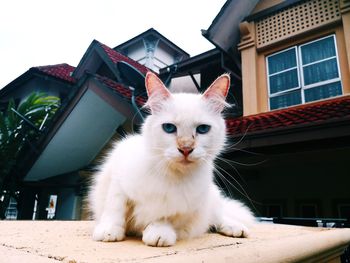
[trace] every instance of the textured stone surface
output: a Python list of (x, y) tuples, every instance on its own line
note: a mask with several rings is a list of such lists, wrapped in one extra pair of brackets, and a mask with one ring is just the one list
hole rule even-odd
[(226, 237), (216, 234), (207, 234), (200, 238), (178, 242), (174, 247), (158, 248), (145, 246), (139, 238), (128, 238), (124, 241), (107, 243), (91, 241), (92, 222), (88, 221), (1, 221), (0, 226), (0, 251), (1, 257), (0, 261), (6, 258), (5, 262), (103, 262), (217, 262), (291, 262), (303, 260), (309, 260), (316, 262), (323, 260), (329, 260), (339, 255), (346, 245), (350, 243), (350, 229), (329, 229), (267, 224), (260, 224), (253, 228), (250, 238), (243, 239)]

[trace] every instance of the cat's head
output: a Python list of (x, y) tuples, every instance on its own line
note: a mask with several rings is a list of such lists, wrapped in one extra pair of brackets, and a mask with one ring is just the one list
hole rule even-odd
[(225, 101), (230, 84), (230, 78), (228, 74), (225, 74), (216, 79), (203, 94), (177, 93), (173, 94), (169, 92), (160, 79), (153, 73), (146, 74), (146, 87), (148, 95), (148, 99), (146, 106), (150, 109), (151, 113), (145, 121), (142, 132), (146, 138), (150, 153), (159, 158), (160, 161), (166, 160), (171, 166), (188, 167), (205, 162), (211, 162), (221, 151), (225, 143), (226, 128), (224, 119), (221, 115), (222, 110), (228, 105)]

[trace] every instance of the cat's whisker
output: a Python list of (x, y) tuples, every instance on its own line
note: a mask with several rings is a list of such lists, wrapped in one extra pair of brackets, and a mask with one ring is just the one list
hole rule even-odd
[[(222, 178), (222, 182), (224, 182), (225, 186), (226, 186), (228, 191), (230, 191), (230, 187), (227, 185), (229, 185), (233, 188), (239, 193), (243, 196), (247, 197), (248, 201), (249, 199), (249, 197), (248, 197), (236, 186), (229, 180), (225, 177), (225, 175), (221, 172), (220, 171), (218, 168), (215, 167), (213, 168), (215, 172), (219, 177), (221, 180)], [(225, 183), (226, 181), (228, 184)], [(230, 194), (232, 194), (231, 192)]]
[[(219, 166), (215, 166), (214, 168), (216, 172), (223, 176), (223, 178), (241, 194), (247, 198), (250, 199), (250, 198), (246, 192), (241, 184), (229, 173), (224, 169)], [(220, 170), (230, 177), (230, 178), (234, 180), (234, 181), (242, 190), (242, 191), (237, 188), (230, 180), (228, 180), (224, 174), (220, 172)]]
[[(235, 167), (233, 163), (229, 162), (229, 160), (218, 156), (216, 159), (221, 161), (225, 163), (231, 167), (240, 178), (245, 185), (248, 185), (244, 178), (243, 177), (239, 172), (237, 168)], [(218, 165), (215, 162), (213, 163), (216, 165)]]
[(260, 165), (267, 162), (267, 160), (265, 160), (253, 163), (244, 163), (228, 159), (218, 156), (217, 159), (229, 164), (230, 163), (236, 164), (237, 165), (249, 167), (256, 166)]
[[(253, 124), (249, 124), (244, 133), (239, 140), (232, 145), (234, 147), (240, 144), (245, 138), (247, 134), (249, 129)], [(232, 138), (232, 137), (231, 135), (227, 135), (227, 138)]]
[[(235, 177), (226, 171), (226, 170), (219, 166), (215, 166), (214, 168), (217, 173), (222, 176), (223, 179), (225, 180), (241, 194), (241, 195), (246, 197), (249, 201), (254, 209), (258, 212), (258, 210), (253, 203), (261, 205), (263, 204), (251, 198), (248, 194), (244, 188), (238, 181)], [(219, 169), (222, 171), (232, 179), (234, 180), (234, 182), (238, 184), (238, 186), (243, 190), (241, 191), (229, 180), (219, 171)], [(240, 178), (246, 183), (243, 178), (235, 166), (231, 166), (235, 171)]]
[(232, 145), (229, 145), (228, 147), (227, 145), (223, 151), (223, 153), (227, 153), (239, 151), (240, 152), (246, 153), (257, 156), (265, 157), (265, 155), (263, 154), (250, 151), (238, 148), (236, 148)]
[[(231, 189), (227, 183), (226, 180), (222, 179), (220, 175), (217, 176), (216, 175), (214, 181), (215, 179), (215, 181), (218, 185), (219, 186), (222, 184), (224, 184), (225, 187), (229, 197), (232, 198), (234, 197), (233, 193)], [(221, 181), (221, 184), (220, 183)]]
[[(232, 175), (228, 174), (230, 177), (232, 179), (241, 187), (242, 191), (241, 191), (232, 183), (220, 172), (216, 169), (215, 169), (217, 173), (219, 173), (223, 179), (227, 181), (231, 186), (243, 196), (247, 198), (253, 209), (258, 213), (259, 213), (259, 211), (254, 204), (262, 205), (262, 203), (255, 200), (251, 198), (245, 190), (239, 183)], [(226, 172), (224, 169), (223, 171), (226, 173)]]
[[(220, 182), (225, 186), (226, 190), (227, 190), (230, 197), (233, 198), (233, 195), (234, 197), (232, 190), (231, 192), (231, 187), (229, 187), (228, 183), (227, 185), (227, 180), (223, 180), (226, 178), (223, 179), (222, 177), (224, 176), (219, 172), (221, 171), (217, 171), (218, 176), (214, 176), (214, 179), (219, 187), (221, 185)], [(203, 158), (203, 161), (210, 165), (213, 167), (211, 168), (215, 171), (216, 171), (215, 164), (213, 165), (215, 166), (211, 165), (211, 162), (211, 161), (206, 160), (208, 159)], [(220, 181), (219, 183), (218, 179), (217, 181), (218, 178)]]
[(138, 114), (139, 113), (135, 112), (134, 113), (131, 120), (131, 132), (132, 134), (136, 134), (137, 133), (134, 129), (135, 121), (136, 117)]

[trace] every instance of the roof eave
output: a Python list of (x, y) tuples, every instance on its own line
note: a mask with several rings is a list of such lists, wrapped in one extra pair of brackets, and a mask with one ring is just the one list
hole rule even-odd
[(208, 60), (209, 61), (213, 62), (213, 61), (217, 56), (219, 60), (220, 58), (220, 50), (219, 50), (215, 48), (208, 51), (198, 55), (185, 60), (180, 62), (178, 62), (160, 69), (159, 74), (161, 76), (169, 74), (169, 70), (176, 67), (179, 70), (180, 74), (176, 74), (176, 71), (174, 75), (175, 76), (181, 76), (186, 74), (181, 74), (182, 70), (183, 69), (191, 67), (189, 68), (204, 67)]
[(32, 68), (31, 68), (25, 72), (18, 77), (13, 80), (5, 86), (0, 90), (0, 99), (5, 96), (6, 96), (10, 93), (11, 93), (13, 87), (17, 86), (26, 81), (27, 81), (33, 77), (34, 75)]
[(256, 21), (265, 18), (265, 17), (280, 11), (281, 10), (299, 3), (300, 2), (304, 0), (289, 0), (287, 1), (283, 1), (280, 3), (258, 12), (247, 16), (244, 20), (248, 21), (248, 22), (252, 21)]
[(342, 118), (319, 122), (310, 123), (295, 125), (291, 127), (282, 127), (270, 129), (263, 131), (258, 131), (245, 134), (230, 135), (230, 139), (234, 141), (239, 141), (239, 149), (249, 149), (265, 147), (273, 147), (278, 145), (282, 145), (323, 140), (349, 137), (350, 121), (350, 117)]
[(224, 5), (207, 30), (202, 31), (203, 36), (216, 46), (218, 48), (228, 54), (235, 53), (236, 47), (238, 45), (240, 38), (239, 23), (243, 21), (246, 16), (251, 12), (258, 2), (260, 0), (252, 0), (248, 1), (244, 0), (228, 0)]
[(72, 76), (77, 79), (78, 79), (85, 74), (84, 73), (82, 69), (84, 68), (84, 64), (87, 63), (88, 60), (92, 53), (96, 48), (98, 45), (98, 41), (94, 39), (90, 44), (86, 51), (85, 52), (83, 56), (80, 60), (76, 68), (73, 72)]
[(72, 82), (58, 77), (53, 76), (42, 71), (37, 68), (33, 67), (12, 81), (3, 88), (0, 91), (0, 99), (5, 96), (6, 96), (11, 93), (13, 88), (21, 85), (22, 83), (27, 81), (35, 77), (39, 77), (48, 78), (54, 81), (61, 82), (59, 83), (64, 83), (70, 86), (74, 86), (76, 84)]
[(41, 136), (35, 146), (35, 150), (31, 149), (31, 154), (26, 154), (27, 160), (22, 160), (21, 165), (18, 170), (20, 176), (24, 177), (28, 172), (42, 153), (51, 140), (55, 135), (58, 130), (64, 122), (64, 121), (73, 109), (87, 89), (87, 86), (83, 84), (87, 78), (87, 76), (82, 77), (76, 85), (78, 87), (75, 89), (74, 94), (71, 94), (66, 102), (60, 106), (59, 110), (55, 114), (55, 115), (51, 121), (52, 122), (48, 128)]

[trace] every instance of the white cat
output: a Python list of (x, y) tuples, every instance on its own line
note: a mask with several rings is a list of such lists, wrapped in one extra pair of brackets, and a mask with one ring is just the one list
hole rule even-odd
[(225, 74), (216, 79), (203, 95), (199, 94), (187, 94), (183, 93), (171, 94), (157, 76), (149, 72), (146, 76), (146, 85), (148, 96), (147, 105), (151, 112), (144, 122), (141, 134), (130, 136), (116, 144), (104, 163), (100, 172), (96, 174), (95, 181), (91, 189), (89, 200), (96, 224), (93, 234), (93, 239), (99, 241), (122, 241), (127, 233), (141, 235), (144, 243), (151, 246), (170, 246), (175, 244), (176, 240), (199, 236), (213, 227), (221, 234), (234, 237), (246, 237), (248, 233), (247, 226), (254, 222), (254, 218), (249, 209), (237, 201), (224, 197), (214, 182), (213, 173), (214, 160), (223, 148), (225, 144), (225, 122), (220, 113), (226, 105), (225, 99), (230, 85), (229, 75)]

